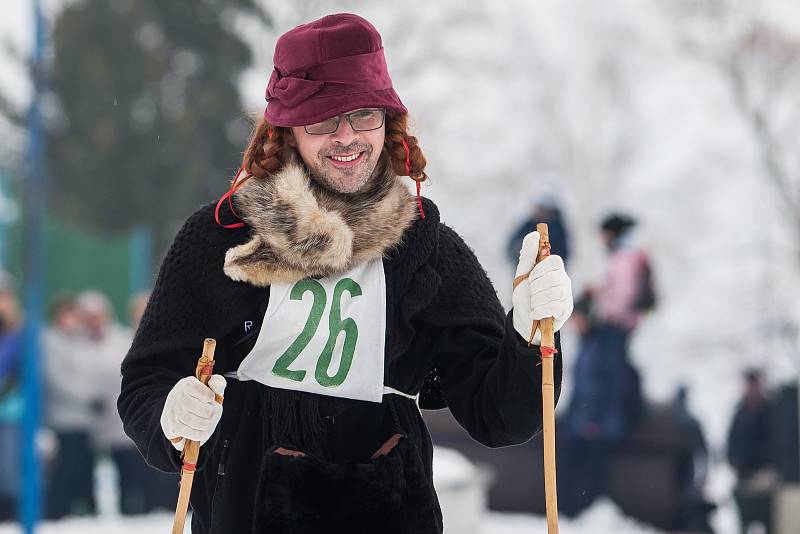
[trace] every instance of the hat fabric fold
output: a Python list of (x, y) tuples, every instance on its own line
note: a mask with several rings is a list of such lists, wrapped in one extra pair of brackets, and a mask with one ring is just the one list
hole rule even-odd
[(335, 14), (298, 26), (282, 35), (277, 42), (274, 55), (274, 67), (265, 94), (267, 102), (265, 117), (275, 126), (302, 126), (322, 121), (342, 113), (362, 108), (384, 108), (405, 114), (407, 110), (394, 90), (389, 74), (379, 33), (368, 21), (356, 15), (348, 14)]

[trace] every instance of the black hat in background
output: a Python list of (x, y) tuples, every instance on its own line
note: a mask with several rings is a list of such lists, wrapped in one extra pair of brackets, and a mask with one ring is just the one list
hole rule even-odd
[(618, 236), (625, 233), (636, 225), (636, 220), (628, 215), (620, 213), (612, 213), (605, 217), (602, 222), (601, 225), (602, 230), (611, 232)]

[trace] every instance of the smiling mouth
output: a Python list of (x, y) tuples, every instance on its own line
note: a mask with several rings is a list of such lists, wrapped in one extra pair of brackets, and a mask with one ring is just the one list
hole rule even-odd
[(346, 154), (341, 154), (325, 156), (335, 165), (338, 166), (351, 166), (357, 164), (364, 159), (365, 152), (356, 152), (358, 153)]

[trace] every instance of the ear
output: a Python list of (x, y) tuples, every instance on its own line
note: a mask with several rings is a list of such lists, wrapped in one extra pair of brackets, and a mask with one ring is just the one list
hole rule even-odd
[(291, 146), (293, 148), (297, 148), (297, 141), (291, 128), (287, 128), (284, 134), (284, 139), (287, 145)]

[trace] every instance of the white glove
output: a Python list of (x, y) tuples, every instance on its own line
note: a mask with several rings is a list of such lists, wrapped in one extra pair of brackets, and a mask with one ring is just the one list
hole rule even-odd
[(181, 379), (172, 389), (167, 396), (160, 420), (162, 429), (166, 437), (172, 441), (177, 438), (185, 438), (178, 441), (173, 441), (173, 446), (178, 450), (183, 450), (186, 438), (203, 444), (210, 438), (222, 416), (222, 405), (215, 401), (215, 395), (223, 396), (226, 384), (225, 379), (220, 375), (211, 375), (207, 387), (195, 377), (191, 376)]
[[(527, 341), (530, 337), (532, 322), (548, 317), (553, 317), (554, 331), (558, 331), (573, 312), (573, 298), (570, 279), (565, 270), (563, 260), (558, 255), (552, 255), (544, 259), (534, 267), (535, 261), (538, 254), (540, 236), (539, 232), (531, 232), (524, 238), (515, 277), (522, 276), (530, 271), (530, 275), (515, 288), (512, 295), (513, 315), (513, 324), (516, 331)], [(541, 334), (538, 329), (532, 342), (538, 346), (541, 342)]]

